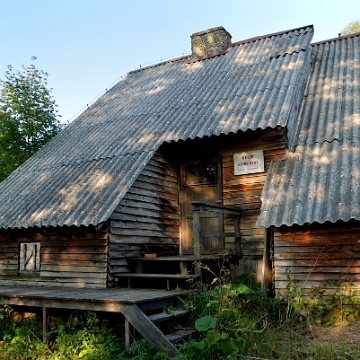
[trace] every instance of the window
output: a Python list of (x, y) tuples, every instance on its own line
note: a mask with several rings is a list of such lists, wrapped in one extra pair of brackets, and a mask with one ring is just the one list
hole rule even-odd
[(35, 243), (31, 243), (21, 243), (20, 246), (20, 271), (25, 272), (35, 272), (40, 271), (40, 244), (39, 242)]
[(184, 166), (185, 185), (191, 185), (212, 184), (216, 184), (217, 180), (217, 162), (202, 162), (200, 161), (198, 162), (191, 163)]

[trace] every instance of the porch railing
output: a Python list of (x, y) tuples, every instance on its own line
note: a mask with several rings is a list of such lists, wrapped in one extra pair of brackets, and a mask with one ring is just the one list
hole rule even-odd
[[(209, 204), (201, 202), (191, 202), (193, 210), (193, 240), (195, 263), (199, 266), (201, 261), (201, 238), (218, 237), (216, 238), (222, 239), (222, 248), (225, 248), (225, 237), (235, 237), (235, 253), (239, 255), (241, 246), (240, 241), (240, 222), (241, 210), (235, 209), (221, 205)], [(214, 212), (219, 214), (219, 231), (202, 231), (200, 223), (200, 211)], [(224, 215), (230, 215), (234, 220), (234, 232), (224, 232)], [(195, 265), (195, 275), (201, 277), (201, 267)]]

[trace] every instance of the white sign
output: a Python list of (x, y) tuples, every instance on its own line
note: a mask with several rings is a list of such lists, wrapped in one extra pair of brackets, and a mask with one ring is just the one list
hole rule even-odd
[(255, 151), (250, 151), (238, 153), (234, 153), (234, 175), (240, 175), (252, 173), (264, 172), (264, 157), (263, 150), (253, 150)]

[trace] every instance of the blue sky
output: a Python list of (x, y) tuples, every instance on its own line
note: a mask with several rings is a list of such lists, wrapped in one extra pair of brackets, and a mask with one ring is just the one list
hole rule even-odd
[(314, 42), (336, 37), (341, 30), (352, 20), (360, 18), (360, 0), (335, 1), (331, 0), (303, 0), (299, 1), (273, 0), (191, 0), (172, 1), (148, 0), (13, 0), (0, 0), (2, 17), (0, 23), (0, 79), (4, 75), (7, 65), (11, 64), (16, 69), (32, 63), (31, 57), (36, 56), (35, 66), (49, 73), (49, 83), (63, 121), (71, 120), (108, 88), (127, 74), (131, 70), (167, 59), (190, 53), (190, 35), (195, 32), (218, 26), (224, 26), (232, 35), (233, 42), (253, 37), (312, 24), (315, 29)]

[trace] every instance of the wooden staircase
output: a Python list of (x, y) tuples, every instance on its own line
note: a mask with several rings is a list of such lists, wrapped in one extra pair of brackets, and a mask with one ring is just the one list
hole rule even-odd
[[(201, 281), (201, 273), (199, 265), (200, 261), (196, 260), (194, 255), (179, 255), (177, 256), (163, 256), (147, 258), (144, 257), (128, 258), (135, 272), (127, 273), (115, 273), (113, 277), (127, 279), (127, 287), (132, 288), (137, 285), (134, 279), (142, 279), (150, 281), (152, 279), (157, 279), (158, 282), (164, 279), (164, 282), (158, 284), (163, 288), (165, 287), (168, 291), (172, 288), (171, 283), (182, 284), (187, 280)], [(224, 255), (201, 255), (201, 263), (209, 264), (223, 261)], [(173, 273), (170, 273), (169, 269), (173, 269)], [(151, 271), (151, 270), (160, 270), (157, 272)], [(173, 286), (174, 289), (177, 286)]]
[[(130, 347), (134, 334), (135, 330), (146, 340), (153, 346), (158, 349), (166, 349), (171, 356), (175, 356), (176, 352), (175, 343), (184, 340), (194, 332), (194, 328), (178, 328), (174, 333), (168, 333), (166, 326), (160, 326), (160, 324), (165, 324), (171, 321), (180, 321), (181, 318), (188, 318), (191, 312), (183, 308), (185, 303), (179, 295), (174, 297), (157, 301), (145, 302), (137, 305), (131, 304), (125, 305), (122, 311), (125, 317), (125, 343), (126, 347)], [(168, 311), (164, 311), (167, 307)], [(165, 329), (162, 332), (161, 328)]]

